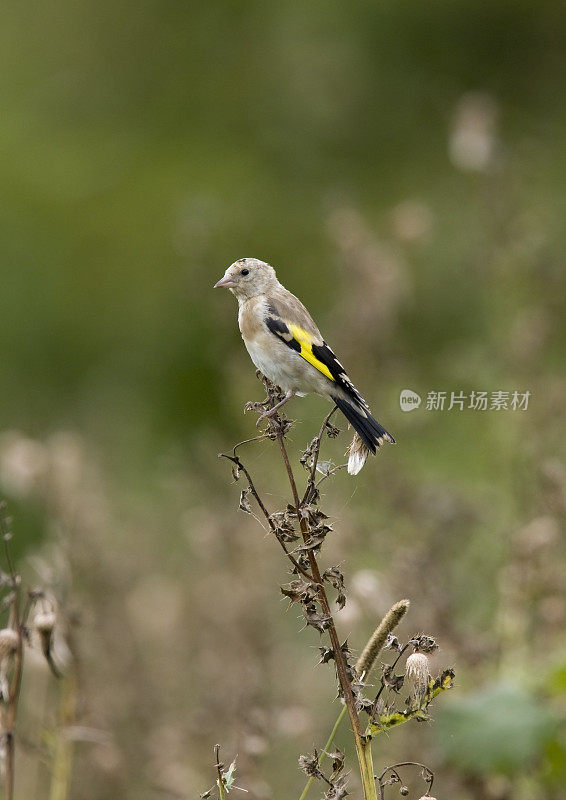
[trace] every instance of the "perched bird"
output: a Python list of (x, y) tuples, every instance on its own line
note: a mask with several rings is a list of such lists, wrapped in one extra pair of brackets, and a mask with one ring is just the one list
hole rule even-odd
[(368, 453), (376, 454), (376, 449), (385, 442), (395, 443), (395, 439), (372, 417), (368, 404), (354, 386), (341, 363), (323, 339), (317, 326), (303, 304), (279, 282), (272, 266), (255, 258), (243, 258), (233, 263), (215, 286), (229, 289), (237, 298), (239, 305), (238, 321), (241, 334), (252, 361), (262, 373), (285, 392), (285, 398), (273, 408), (261, 415), (258, 421), (270, 416), (295, 395), (302, 396), (314, 392), (330, 399), (344, 415), (356, 432), (348, 451), (348, 473), (356, 475), (365, 463)]

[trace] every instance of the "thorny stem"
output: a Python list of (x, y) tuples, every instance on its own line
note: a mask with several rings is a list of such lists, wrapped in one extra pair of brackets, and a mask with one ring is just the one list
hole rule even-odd
[(302, 502), (303, 505), (311, 501), (313, 493), (313, 489), (316, 488), (316, 480), (315, 480), (320, 451), (320, 444), (325, 431), (331, 418), (337, 410), (337, 406), (334, 406), (332, 410), (328, 413), (323, 422), (319, 432), (314, 441), (316, 445), (313, 452), (313, 458), (310, 470), (309, 478)]
[[(370, 721), (363, 733), (350, 677), (351, 673), (347, 655), (340, 644), (324, 583), (317, 563), (315, 548), (321, 545), (310, 539), (310, 504), (317, 501), (319, 484), (345, 464), (330, 469), (317, 482), (316, 475), (322, 437), (326, 429), (333, 436), (329, 421), (337, 408), (333, 408), (325, 418), (318, 434), (309, 446), (301, 463), (307, 462), (309, 454), (313, 460), (307, 465), (308, 479), (302, 501), (299, 497), (297, 485), (284, 441), (286, 432), (293, 423), (275, 413), (269, 420), (267, 432), (244, 441), (234, 447), (231, 455), (220, 453), (219, 457), (226, 458), (236, 465), (237, 470), (243, 472), (249, 483), (248, 491), (255, 499), (268, 524), (297, 573), (303, 574), (316, 590), (316, 598), (323, 612), (326, 624), (322, 627), (328, 631), (340, 689), (344, 704), (317, 763), (322, 765), (343, 718), (348, 711), (355, 743), (364, 795), (364, 800), (378, 800), (376, 781), (373, 767), (371, 747), (372, 736), (413, 719), (428, 720), (427, 706), (437, 695), (452, 686), (455, 671), (446, 668), (437, 680), (430, 680), (425, 700), (416, 706), (400, 712), (377, 714), (379, 700), (386, 686), (384, 678), (370, 709)], [(287, 507), (299, 521), (304, 547), (299, 549), (307, 554), (310, 572), (289, 551), (265, 505), (259, 495), (249, 473), (235, 451), (240, 445), (264, 439), (277, 440), (291, 487), (293, 504)], [(280, 390), (264, 378), (268, 398), (262, 403), (249, 403), (246, 408), (273, 407)], [(218, 756), (219, 746), (215, 746), (220, 800), (224, 800), (226, 792)], [(398, 612), (392, 622), (392, 627), (399, 622), (408, 606), (408, 601), (400, 601), (388, 613)], [(305, 800), (313, 781), (317, 777), (334, 786), (321, 772), (309, 778), (298, 800)], [(356, 672), (362, 681), (367, 671), (363, 661), (365, 649), (356, 666)], [(407, 649), (409, 642), (400, 651), (391, 668), (395, 667)], [(422, 764), (423, 776), (427, 782), (432, 773)], [(395, 775), (395, 767), (417, 763), (407, 762), (388, 768)], [(380, 777), (379, 792), (383, 800), (382, 780), (387, 770)], [(372, 650), (370, 670), (378, 653)], [(379, 626), (384, 626), (388, 618), (386, 614)], [(384, 645), (378, 638), (379, 650)], [(373, 636), (366, 648), (372, 643)], [(404, 610), (400, 613), (400, 604)]]
[[(318, 766), (320, 767), (324, 761), (327, 755), (327, 752), (332, 745), (341, 722), (347, 711), (346, 705), (344, 705), (335, 723), (323, 750), (320, 755), (318, 761)], [(305, 800), (312, 784), (315, 780), (315, 776), (311, 776), (308, 780), (298, 800)]]
[[(314, 551), (310, 547), (307, 551), (311, 571), (315, 581), (319, 586), (319, 596), (322, 609), (325, 615), (329, 617), (329, 634), (332, 644), (339, 682), (349, 714), (355, 736), (361, 736), (362, 732), (357, 711), (355, 707), (355, 700), (348, 675), (347, 666), (343, 652), (339, 641), (327, 596)], [(278, 432), (277, 438), (289, 479), (303, 539), (308, 545), (308, 526), (307, 521), (301, 513), (301, 504), (298, 495), (295, 479), (281, 432)]]
[[(276, 536), (285, 553), (297, 571), (317, 586), (318, 598), (322, 610), (328, 621), (328, 631), (333, 650), (337, 675), (342, 695), (350, 718), (359, 764), (365, 800), (377, 800), (376, 789), (371, 750), (371, 734), (363, 734), (349, 676), (346, 658), (340, 643), (323, 581), (314, 552), (308, 545), (309, 532), (307, 519), (302, 513), (305, 507), (314, 496), (317, 485), (315, 478), (321, 439), (332, 415), (336, 409), (332, 409), (325, 419), (318, 435), (314, 441), (313, 462), (310, 467), (309, 478), (303, 499), (300, 500), (295, 479), (284, 440), (284, 430), (280, 417), (276, 414), (269, 420), (269, 424), (274, 426), (274, 434), (267, 437), (277, 439), (290, 483), (296, 515), (299, 521), (302, 537), (305, 544), (311, 573), (304, 569), (288, 550), (284, 542)], [(218, 455), (233, 462), (244, 474), (248, 480), (250, 491), (267, 521), (271, 531), (276, 531), (273, 521), (258, 493), (248, 472), (237, 455), (236, 450), (240, 445), (235, 446), (231, 455), (222, 453)], [(268, 402), (274, 403), (267, 382)], [(266, 434), (247, 441), (266, 438)], [(222, 798), (222, 782), (219, 776), (219, 784)]]
[[(324, 613), (329, 619), (329, 625), (328, 630), (333, 649), (338, 679), (351, 722), (359, 764), (365, 800), (377, 800), (370, 741), (371, 737), (363, 734), (348, 673), (345, 657), (340, 644), (330, 607), (314, 551), (310, 547), (307, 551), (311, 571), (315, 580), (319, 585), (319, 597), (321, 606)], [(296, 483), (285, 445), (283, 435), (279, 426), (277, 438), (287, 472), (303, 539), (308, 545), (308, 528), (307, 521), (301, 513), (301, 503), (299, 499)]]
[[(276, 528), (270, 515), (255, 487), (252, 479), (249, 473), (235, 452), (238, 447), (243, 444), (265, 438), (261, 436), (240, 443), (233, 448), (233, 456), (221, 452), (218, 457), (223, 457), (233, 462), (241, 472), (243, 472), (247, 479), (251, 493), (263, 514), (272, 532), (275, 533)], [(284, 542), (276, 535), (276, 538), (283, 550), (295, 569), (306, 578), (310, 582), (314, 582), (313, 576), (306, 571), (288, 550)]]
[[(373, 720), (377, 710), (378, 704), (380, 697), (384, 690), (385, 686), (385, 682), (382, 676), (381, 685), (377, 693), (371, 709), (370, 716), (370, 720)], [(398, 655), (391, 665), (391, 669), (393, 670), (409, 646), (408, 642), (407, 644), (402, 647), (398, 654)]]
[(225, 800), (226, 796), (224, 781), (222, 773), (222, 769), (223, 765), (220, 761), (219, 756), (220, 746), (218, 743), (214, 748), (215, 758), (216, 762), (215, 765), (217, 772), (218, 777), (217, 782), (219, 789), (219, 794), (220, 800)]

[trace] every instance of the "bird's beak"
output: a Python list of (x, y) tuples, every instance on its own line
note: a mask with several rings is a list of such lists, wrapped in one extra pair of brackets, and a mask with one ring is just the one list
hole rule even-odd
[(216, 283), (213, 288), (233, 288), (236, 284), (228, 274), (225, 274), (223, 278)]

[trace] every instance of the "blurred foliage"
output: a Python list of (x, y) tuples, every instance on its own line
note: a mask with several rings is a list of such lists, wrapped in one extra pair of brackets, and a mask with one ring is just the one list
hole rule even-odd
[[(270, 544), (234, 511), (237, 498), (215, 453), (254, 427), (240, 409), (261, 392), (237, 331), (235, 300), (210, 288), (231, 261), (250, 254), (274, 263), (283, 282), (306, 302), (358, 386), (400, 443), (368, 465), (356, 483), (339, 474), (328, 500), (339, 530), (333, 546), (352, 592), (338, 622), (360, 649), (378, 617), (397, 598), (410, 596), (417, 625), (438, 635), (458, 669), (461, 712), (454, 711), (460, 742), (476, 742), (477, 702), (491, 724), (484, 684), (526, 682), (536, 652), (555, 664), (566, 617), (563, 583), (566, 500), (565, 408), (566, 186), (566, 6), (553, 0), (457, 0), (338, 3), (150, 1), (8, 2), (0, 31), (0, 145), (2, 290), (0, 294), (0, 485), (15, 515), (16, 544), (34, 571), (47, 572), (81, 619), (79, 648), (85, 656), (83, 725), (105, 732), (109, 740), (77, 746), (75, 797), (155, 797), (162, 790), (193, 794), (205, 788), (219, 731), (226, 756), (240, 752), (239, 773), (257, 798), (293, 796), (301, 782), (293, 759), (323, 738), (335, 715), (330, 675), (317, 672), (295, 617), (283, 614), (275, 586), (287, 578)], [(547, 744), (547, 726), (530, 729), (530, 752), (538, 755), (525, 789), (522, 773), (510, 778), (495, 758), (473, 779), (445, 737), (437, 776), (439, 796), (493, 800), (560, 796), (555, 766), (564, 751), (563, 732)], [(400, 412), (397, 398), (404, 387), (416, 391), (531, 390), (528, 412)], [(383, 763), (431, 754), (425, 726), (383, 743)], [(299, 421), (291, 437), (298, 450), (312, 438), (326, 405), (310, 397), (289, 410)], [(269, 446), (254, 450), (253, 466), (273, 492), (281, 476)], [(541, 702), (540, 717), (564, 717), (564, 686), (557, 681)], [(47, 688), (30, 687), (29, 731), (34, 733)], [(328, 443), (328, 457), (340, 460), (347, 441)], [(22, 796), (38, 796), (38, 783), (22, 785)], [(507, 727), (514, 720), (512, 708), (497, 717)]]
[(439, 720), (439, 739), (446, 759), (467, 772), (482, 776), (493, 772), (513, 775), (536, 764), (544, 754), (545, 747), (555, 736), (558, 722), (540, 700), (520, 687), (501, 684), (489, 687), (477, 693), (470, 693), (462, 701), (454, 703), (450, 709), (441, 713)]

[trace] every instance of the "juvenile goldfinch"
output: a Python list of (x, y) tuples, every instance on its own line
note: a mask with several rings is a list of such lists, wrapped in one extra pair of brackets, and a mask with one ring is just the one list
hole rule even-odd
[(375, 454), (377, 448), (385, 442), (395, 443), (395, 439), (371, 416), (369, 406), (348, 377), (344, 368), (323, 339), (318, 328), (303, 304), (278, 281), (275, 271), (270, 265), (255, 258), (243, 258), (233, 263), (215, 286), (227, 288), (236, 296), (239, 306), (238, 322), (241, 334), (252, 361), (262, 373), (285, 392), (285, 398), (273, 408), (261, 415), (260, 420), (270, 416), (295, 395), (302, 396), (314, 392), (330, 399), (344, 415), (356, 432), (348, 451), (348, 473), (355, 475), (361, 470), (369, 453)]

